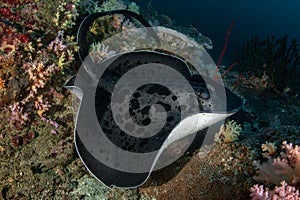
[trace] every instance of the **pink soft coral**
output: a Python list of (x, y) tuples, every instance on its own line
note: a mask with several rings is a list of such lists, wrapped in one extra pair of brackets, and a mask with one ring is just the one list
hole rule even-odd
[(254, 177), (254, 179), (267, 183), (276, 185), (281, 184), (281, 186), (277, 186), (274, 190), (264, 189), (264, 185), (256, 185), (251, 188), (251, 196), (253, 200), (300, 200), (299, 190), (296, 189), (300, 187), (300, 148), (297, 144), (294, 147), (292, 143), (283, 142), (282, 147), (283, 151), (279, 157), (273, 160), (269, 156), (267, 162), (261, 164), (257, 162), (254, 163), (258, 170), (258, 176)]
[(292, 185), (296, 187), (300, 185), (300, 148), (297, 144), (293, 147), (292, 143), (288, 144), (287, 142), (283, 142), (282, 146), (282, 150), (284, 150), (284, 152), (282, 152), (280, 157), (273, 160), (269, 156), (269, 160), (265, 163), (259, 164), (261, 163), (256, 162), (254, 163), (258, 170), (259, 175), (255, 177), (254, 178), (254, 179), (265, 182), (265, 183), (269, 183), (278, 185), (284, 179), (287, 183)]
[(253, 186), (250, 190), (251, 192), (250, 196), (251, 196), (253, 200), (298, 200), (300, 199), (299, 190), (296, 190), (296, 188), (288, 185), (285, 181), (281, 181), (281, 186), (277, 187), (276, 186), (274, 190), (269, 190), (267, 187), (265, 190), (263, 185), (257, 185)]

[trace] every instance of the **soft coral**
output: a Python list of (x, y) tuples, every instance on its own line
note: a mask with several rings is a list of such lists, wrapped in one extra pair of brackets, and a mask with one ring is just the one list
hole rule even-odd
[(266, 183), (277, 184), (275, 185), (281, 184), (281, 186), (277, 186), (274, 190), (264, 189), (264, 185), (257, 185), (253, 186), (250, 190), (252, 199), (256, 200), (279, 199), (299, 200), (300, 198), (299, 192), (300, 184), (300, 148), (297, 144), (294, 147), (292, 143), (282, 142), (282, 150), (284, 150), (279, 157), (273, 160), (269, 156), (267, 162), (261, 164), (255, 161), (255, 165), (258, 169), (259, 176), (253, 177), (257, 180), (262, 181)]
[(282, 152), (280, 157), (275, 159), (272, 161), (271, 156), (266, 163), (259, 164), (261, 163), (255, 162), (255, 166), (259, 169), (258, 170), (259, 175), (253, 178), (268, 183), (277, 184), (277, 185), (283, 180), (285, 180), (288, 184), (292, 184), (294, 186), (299, 187), (300, 185), (300, 148), (297, 144), (294, 147), (292, 143), (288, 144), (287, 142), (283, 142), (282, 146), (282, 150), (284, 150), (284, 152)]
[(263, 185), (256, 185), (254, 186), (250, 189), (251, 193), (250, 197), (251, 196), (253, 200), (277, 200), (299, 200), (300, 198), (299, 194), (299, 190), (296, 190), (296, 188), (288, 185), (285, 181), (281, 181), (281, 186), (277, 187), (276, 186), (274, 190), (269, 190), (268, 188), (264, 189)]

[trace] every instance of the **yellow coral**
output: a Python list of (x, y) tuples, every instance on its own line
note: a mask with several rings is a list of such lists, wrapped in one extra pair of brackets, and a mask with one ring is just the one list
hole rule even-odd
[(58, 66), (61, 70), (65, 64), (65, 52), (62, 52), (61, 56), (59, 58), (58, 62)]
[(48, 102), (43, 100), (43, 95), (39, 95), (36, 99), (34, 103), (34, 105), (37, 110), (37, 114), (41, 117), (43, 116), (44, 112), (48, 111), (50, 107), (50, 106)]

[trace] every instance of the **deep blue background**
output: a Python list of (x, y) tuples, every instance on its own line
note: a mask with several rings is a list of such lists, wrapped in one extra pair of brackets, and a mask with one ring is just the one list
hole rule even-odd
[[(227, 30), (229, 27), (232, 20), (236, 21), (235, 22), (229, 41), (229, 45), (223, 60), (222, 64), (227, 65), (234, 62), (236, 53), (242, 48), (242, 44), (250, 40), (250, 38), (257, 35), (264, 39), (269, 34), (273, 34), (277, 36), (281, 36), (284, 34), (288, 34), (290, 38), (295, 37), (299, 44), (300, 40), (300, 0), (247, 0), (152, 0), (151, 4), (159, 13), (167, 15), (173, 19), (179, 24), (184, 26), (195, 25), (202, 34), (211, 38), (214, 44), (214, 49), (210, 51), (210, 53), (216, 62), (222, 50), (225, 40)], [(149, 2), (149, 0), (141, 0), (137, 2), (144, 4)]]

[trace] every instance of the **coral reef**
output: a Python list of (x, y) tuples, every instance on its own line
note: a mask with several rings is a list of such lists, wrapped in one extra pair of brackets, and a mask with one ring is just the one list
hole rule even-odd
[(2, 199), (34, 199), (52, 196), (58, 199), (65, 197), (67, 192), (78, 176), (82, 176), (83, 168), (75, 157), (73, 142), (72, 101), (71, 96), (61, 88), (66, 79), (70, 76), (75, 59), (74, 55), (78, 48), (74, 41), (75, 37), (68, 34), (69, 30), (74, 24), (77, 16), (76, 1), (71, 0), (61, 1), (32, 1), (4, 1), (1, 10), (0, 33), (1, 37), (0, 44), (0, 76), (1, 80), (0, 103), (0, 117), (1, 121), (0, 140), (0, 187)]
[[(53, 90), (59, 90), (53, 83), (58, 79), (62, 79), (66, 68), (70, 67), (74, 59), (74, 53), (77, 49), (77, 45), (73, 42), (74, 37), (62, 34), (64, 31), (71, 27), (76, 16), (75, 2), (69, 1), (62, 2), (56, 1), (48, 1), (44, 4), (42, 0), (35, 2), (27, 2), (21, 5), (8, 2), (5, 8), (9, 14), (6, 15), (7, 20), (11, 19), (12, 11), (17, 10), (16, 16), (20, 15), (20, 18), (15, 19), (11, 25), (0, 21), (2, 30), (1, 35), (2, 38), (1, 43), (0, 66), (1, 70), (0, 75), (3, 84), (1, 94), (1, 105), (4, 109), (3, 113), (6, 112), (11, 115), (11, 123), (18, 127), (30, 121), (34, 121), (36, 116), (43, 117), (44, 113), (50, 109), (56, 99), (62, 97), (58, 95), (54, 96), (50, 94), (50, 87)], [(30, 33), (40, 31), (44, 33), (44, 37), (36, 38), (28, 33), (24, 34), (14, 27), (15, 23), (20, 26), (26, 27)], [(54, 10), (57, 16), (62, 17), (57, 21), (70, 24), (55, 24), (50, 26), (55, 20)], [(34, 16), (28, 15), (27, 11), (35, 12)], [(72, 8), (62, 8), (70, 4)], [(50, 22), (45, 22), (42, 20), (53, 20)]]
[[(215, 138), (216, 143), (209, 153), (203, 149), (188, 153), (171, 165), (161, 170), (155, 171), (145, 185), (132, 190), (110, 189), (99, 182), (86, 171), (75, 150), (73, 134), (74, 128), (72, 104), (72, 96), (61, 87), (69, 77), (75, 74), (79, 63), (77, 56), (78, 46), (75, 41), (75, 34), (81, 19), (88, 14), (117, 9), (127, 9), (137, 13), (141, 13), (139, 6), (134, 2), (118, 0), (16, 0), (2, 0), (0, 11), (0, 142), (0, 199), (146, 199), (246, 199), (250, 197), (254, 199), (299, 199), (300, 179), (300, 111), (299, 104), (291, 104), (291, 100), (300, 85), (298, 68), (300, 60), (296, 40), (289, 41), (287, 36), (276, 39), (273, 35), (262, 41), (256, 37), (246, 44), (239, 57), (240, 71), (244, 77), (235, 72), (226, 72), (226, 86), (233, 88), (247, 100), (242, 112), (230, 118), (220, 129)], [(124, 30), (129, 30), (140, 25), (134, 20), (130, 21), (120, 14), (99, 18), (90, 28), (87, 39), (94, 62), (99, 62), (117, 52), (124, 52), (136, 49), (135, 45), (125, 43), (137, 35), (128, 35), (115, 43), (119, 46), (109, 46), (100, 42)], [(208, 49), (212, 48), (212, 41), (203, 35), (194, 27), (183, 27), (175, 26), (175, 21), (167, 16), (157, 13), (150, 5), (146, 18), (154, 25), (165, 25), (181, 32), (196, 40), (197, 44)], [(189, 44), (162, 32), (157, 35), (163, 42), (164, 48), (174, 52), (179, 48), (183, 53), (189, 54)], [(265, 97), (266, 92), (275, 91), (286, 98), (278, 99)], [(209, 70), (211, 66), (206, 66), (205, 73), (214, 76)], [(136, 38), (136, 43), (143, 43), (144, 38)], [(237, 78), (240, 84), (235, 84)], [(277, 145), (282, 145), (280, 151)]]
[(1, 14), (1, 21), (7, 24), (12, 25), (24, 34), (22, 42), (28, 41), (28, 35), (33, 39), (37, 39), (40, 37), (47, 39), (50, 39), (57, 34), (57, 32), (62, 30), (65, 31), (69, 30), (75, 23), (74, 21), (78, 15), (76, 5), (78, 4), (78, 0), (61, 0), (57, 1), (53, 0), (44, 1), (46, 0), (34, 1), (14, 1), (4, 0), (3, 5), (0, 10)]

